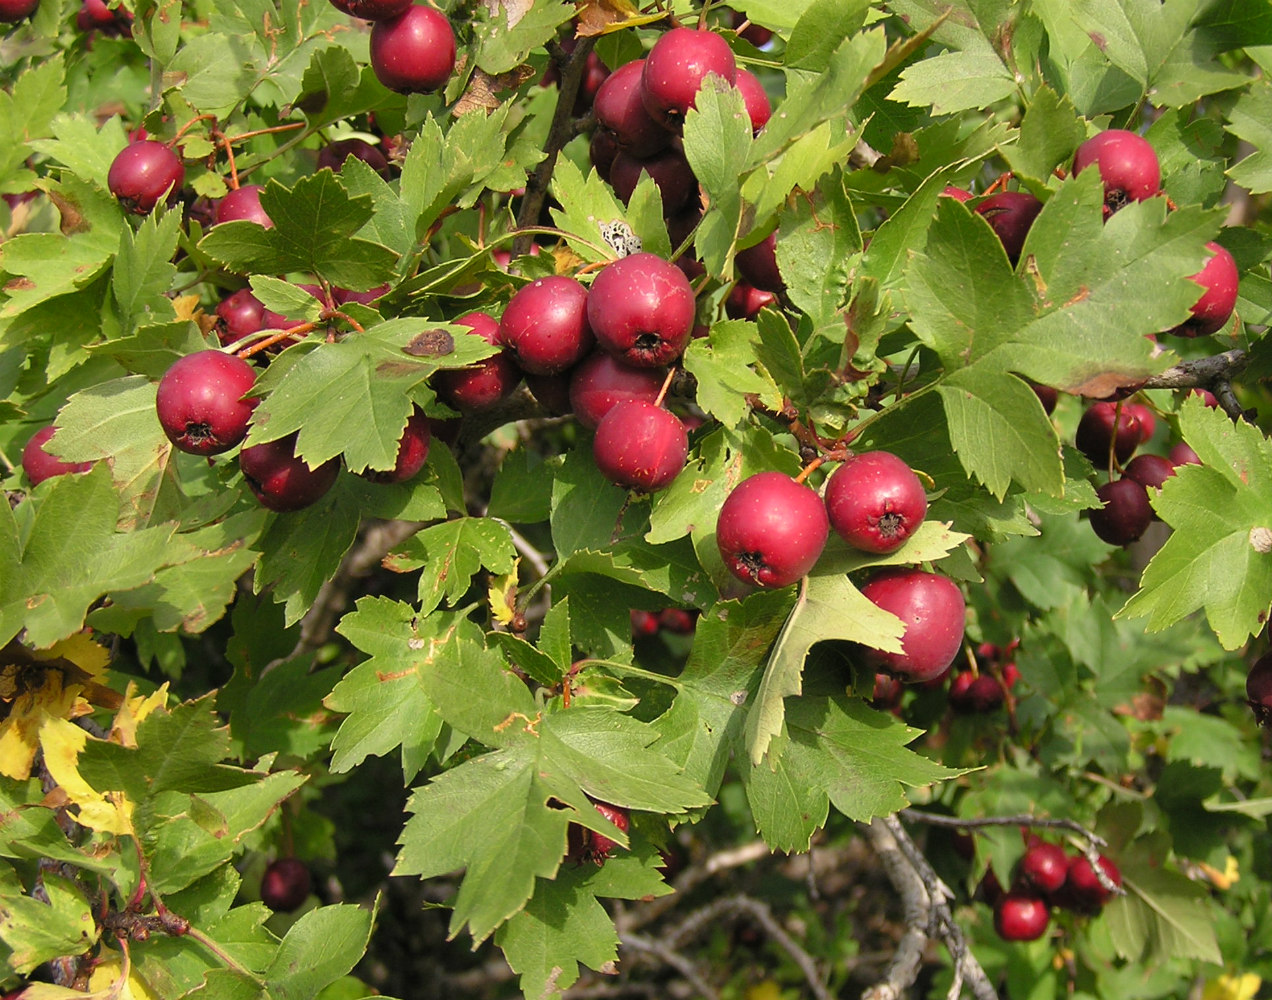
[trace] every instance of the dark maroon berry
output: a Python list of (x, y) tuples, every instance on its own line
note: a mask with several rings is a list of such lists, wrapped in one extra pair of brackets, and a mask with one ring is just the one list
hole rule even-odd
[[(1116, 894), (1101, 883), (1088, 859), (1083, 855), (1077, 855), (1070, 860), (1063, 892), (1066, 904), (1078, 912), (1096, 912)], [(1112, 884), (1120, 887), (1122, 879), (1116, 864), (1101, 854), (1098, 859), (1099, 864)]]
[(1049, 922), (1049, 907), (1042, 898), (1028, 893), (1012, 891), (1007, 894), (994, 906), (994, 927), (1004, 941), (1032, 941), (1043, 937)]
[(1153, 512), (1145, 487), (1133, 479), (1123, 478), (1105, 483), (1096, 490), (1097, 497), (1105, 506), (1090, 511), (1089, 515), (1092, 528), (1100, 539), (1111, 545), (1126, 546), (1139, 538), (1152, 522)]
[(1053, 387), (1031, 383), (1031, 387), (1037, 396), (1046, 414), (1051, 415), (1054, 411), (1058, 402), (1058, 391)]
[(388, 160), (380, 149), (364, 140), (356, 138), (350, 138), (330, 143), (318, 152), (317, 161), (317, 170), (330, 169), (334, 172), (339, 172), (346, 160), (352, 157), (360, 160), (380, 175), (387, 177), (390, 171)]
[(742, 481), (726, 498), (718, 515), (716, 542), (725, 565), (738, 579), (766, 588), (781, 588), (798, 581), (812, 569), (824, 548), (829, 532), (829, 524), (824, 503), (815, 491), (779, 471), (758, 473)]
[(504, 312), (499, 327), (500, 342), (511, 351), (523, 372), (542, 375), (558, 374), (573, 366), (589, 353), (596, 340), (589, 324), (589, 292), (576, 280), (566, 276), (555, 275), (536, 280), (515, 292)]
[(383, 484), (403, 483), (411, 479), (424, 467), (429, 452), (431, 437), (430, 419), (416, 406), (407, 422), (400, 439), (394, 467), (387, 470), (366, 470), (361, 474), (368, 480)]
[(295, 453), (297, 433), (262, 444), (243, 448), (239, 454), (240, 467), (249, 486), (261, 504), (271, 510), (281, 512), (296, 511), (311, 505), (323, 497), (334, 484), (339, 472), (339, 460), (334, 458), (313, 469)]
[(647, 158), (670, 146), (671, 136), (645, 109), (641, 96), (641, 81), (646, 60), (640, 59), (625, 64), (610, 74), (597, 91), (593, 104), (594, 113), (601, 130), (611, 133), (619, 148), (638, 158)]
[(1272, 653), (1264, 653), (1254, 664), (1247, 675), (1246, 686), (1247, 701), (1254, 713), (1257, 723), (1261, 726), (1272, 726)]
[(450, 22), (446, 16), (436, 9), (420, 5), (411, 5), (398, 17), (387, 20), (376, 20), (372, 27), (370, 41), (370, 62), (377, 79), (389, 89), (402, 93), (428, 93), (443, 87), (451, 77), (456, 62), (456, 41)]
[(621, 151), (613, 158), (607, 178), (624, 206), (628, 203), (642, 175), (648, 174), (661, 194), (663, 213), (671, 216), (684, 208), (698, 191), (697, 179), (682, 151), (669, 147), (647, 159), (639, 159)]
[(1018, 263), (1028, 232), (1043, 206), (1042, 202), (1031, 193), (1016, 191), (1004, 191), (983, 199), (974, 207), (974, 211), (986, 220), (999, 238), (1013, 267)]
[(263, 189), (261, 185), (244, 185), (229, 192), (217, 202), (215, 212), (215, 223), (239, 220), (253, 222), (270, 229), (274, 224), (260, 204), (260, 194)]
[(1191, 317), (1170, 332), (1189, 337), (1207, 336), (1216, 333), (1226, 325), (1235, 307), (1239, 289), (1239, 274), (1234, 260), (1229, 252), (1221, 245), (1213, 241), (1205, 244), (1211, 254), (1201, 271), (1190, 279), (1203, 287), (1203, 294), (1191, 308)]
[(740, 66), (736, 72), (735, 85), (743, 96), (748, 116), (751, 121), (753, 134), (758, 134), (769, 121), (772, 113), (771, 103), (762, 83), (754, 74)]
[(696, 631), (697, 612), (676, 608), (667, 608), (658, 613), (658, 621), (661, 628), (669, 632), (680, 635), (690, 635)]
[(667, 410), (643, 400), (627, 400), (618, 403), (609, 410), (598, 424), (593, 442), (593, 454), (598, 468), (609, 481), (626, 488), (648, 493), (663, 489), (671, 483), (685, 466), (688, 452), (688, 438), (684, 426), (676, 416)]
[(1170, 460), (1158, 455), (1142, 454), (1134, 457), (1124, 468), (1122, 476), (1133, 480), (1148, 489), (1160, 489), (1166, 479), (1175, 474), (1175, 467)]
[(1076, 447), (1098, 468), (1105, 468), (1109, 465), (1110, 448), (1118, 463), (1128, 460), (1140, 443), (1140, 427), (1133, 414), (1124, 407), (1119, 415), (1117, 403), (1103, 401), (1094, 403), (1085, 411), (1078, 424), (1075, 439)]
[(110, 8), (103, 0), (82, 0), (81, 6), (76, 15), (76, 26), (85, 33), (94, 32), (109, 36), (119, 36), (129, 32), (134, 15), (121, 7)]
[(169, 206), (175, 203), (184, 182), (185, 171), (180, 159), (170, 147), (157, 141), (145, 140), (128, 144), (115, 156), (108, 173), (108, 188), (128, 212), (146, 215), (164, 198)]
[(86, 472), (92, 468), (92, 462), (67, 462), (45, 450), (45, 445), (53, 436), (56, 429), (52, 424), (36, 432), (28, 441), (23, 449), (21, 461), (23, 471), (31, 485), (35, 486), (49, 478), (70, 473)]
[[(510, 395), (521, 381), (521, 372), (512, 356), (501, 348), (498, 353), (476, 362), (467, 369), (450, 369), (438, 372), (433, 381), (439, 398), (449, 406), (466, 413), (480, 412), (491, 408)], [(467, 326), (492, 345), (499, 345), (499, 323), (486, 313), (472, 312), (456, 319), (454, 323)]]
[(849, 544), (863, 551), (879, 554), (890, 553), (901, 547), (922, 522), (927, 513), (927, 499), (920, 480), (905, 462), (889, 452), (873, 451), (855, 455), (846, 460), (827, 480), (824, 495), (831, 527)]
[(1204, 405), (1210, 408), (1218, 408), (1218, 401), (1214, 394), (1208, 390), (1198, 387), (1192, 387), (1187, 394), (1190, 396), (1196, 396), (1202, 399)]
[(571, 414), (569, 391), (571, 371), (567, 370), (560, 373), (547, 375), (526, 373), (524, 379), (527, 388), (538, 403), (548, 414), (559, 416)]
[(641, 98), (650, 116), (667, 128), (678, 131), (689, 109), (694, 106), (697, 94), (708, 73), (718, 75), (731, 85), (735, 82), (737, 66), (732, 51), (724, 39), (708, 30), (679, 27), (667, 31), (657, 40), (646, 58), (641, 78)]
[(749, 319), (755, 317), (763, 309), (776, 304), (777, 298), (774, 293), (756, 288), (745, 282), (739, 280), (730, 291), (725, 301), (725, 314), (734, 319)]
[(233, 293), (217, 305), (215, 312), (217, 316), (217, 337), (223, 345), (228, 345), (266, 328), (266, 311), (263, 304), (253, 294), (249, 288), (244, 288)]
[(16, 23), (32, 15), (39, 6), (39, 0), (1, 0), (0, 5), (0, 23)]
[(1144, 404), (1133, 402), (1124, 402), (1123, 407), (1123, 414), (1134, 422), (1138, 430), (1139, 443), (1146, 443), (1151, 439), (1156, 429), (1156, 418), (1152, 410)]
[(955, 711), (972, 714), (983, 714), (991, 712), (1001, 707), (1005, 699), (1005, 694), (1002, 684), (992, 674), (966, 671), (955, 676), (951, 683), (948, 698), (950, 705)]
[(1058, 845), (1039, 841), (1028, 848), (1021, 859), (1019, 867), (1019, 878), (1025, 884), (1045, 895), (1059, 891), (1066, 881), (1069, 859), (1063, 848)]
[(607, 264), (596, 277), (587, 296), (587, 316), (599, 346), (633, 367), (657, 367), (669, 364), (681, 356), (691, 337), (696, 307), (693, 290), (684, 274), (674, 265), (653, 254), (637, 253)]
[[(597, 864), (603, 864), (616, 848), (620, 847), (619, 843), (604, 834), (585, 830), (586, 845), (584, 852), (584, 859), (593, 861)], [(596, 810), (622, 832), (627, 833), (630, 822), (628, 810), (622, 807), (602, 802), (593, 802)]]
[(769, 29), (749, 21), (746, 14), (736, 11), (732, 15), (731, 25), (736, 29), (740, 28), (739, 36), (757, 48), (761, 48), (770, 42), (774, 33)]
[(890, 568), (877, 572), (861, 589), (861, 593), (877, 606), (899, 618), (905, 627), (901, 641), (902, 651), (897, 654), (868, 648), (865, 656), (868, 666), (889, 672), (908, 682), (924, 682), (940, 677), (951, 665), (962, 644), (966, 612), (964, 596), (955, 583), (945, 576), (910, 568)]
[(1201, 461), (1195, 450), (1185, 442), (1181, 441), (1172, 446), (1169, 452), (1169, 459), (1175, 467), (1187, 464), (1193, 464), (1202, 465)]
[(159, 383), (156, 396), (156, 410), (160, 424), (168, 438), (180, 451), (197, 455), (213, 455), (229, 450), (245, 438), (256, 400), (243, 397), (255, 384), (255, 369), (242, 358), (215, 350), (206, 350), (182, 357), (170, 366)]
[(632, 368), (604, 351), (596, 351), (572, 370), (569, 385), (570, 408), (581, 425), (593, 430), (609, 410), (618, 403), (627, 400), (641, 400), (652, 403), (658, 396), (665, 378), (664, 370), (656, 368)]
[(402, 15), (412, 6), (413, 0), (342, 0), (336, 6), (344, 12), (360, 19), (371, 21), (378, 21), (391, 19)]
[(271, 909), (277, 912), (291, 912), (301, 906), (309, 896), (312, 888), (311, 875), (306, 865), (295, 857), (286, 857), (275, 860), (268, 865), (262, 877), (260, 889), (261, 900)]
[(1109, 129), (1087, 140), (1077, 149), (1073, 164), (1073, 172), (1075, 176), (1091, 165), (1096, 166), (1103, 181), (1105, 192), (1105, 217), (1132, 201), (1143, 201), (1157, 194), (1160, 189), (1160, 165), (1152, 145), (1136, 133), (1124, 130)]
[(609, 182), (613, 163), (620, 152), (620, 148), (612, 132), (606, 129), (598, 129), (593, 133), (589, 146), (589, 158), (592, 165), (601, 179)]
[(738, 272), (744, 280), (757, 289), (777, 293), (782, 292), (786, 288), (776, 260), (776, 248), (777, 232), (775, 230), (759, 242), (736, 253), (735, 260)]

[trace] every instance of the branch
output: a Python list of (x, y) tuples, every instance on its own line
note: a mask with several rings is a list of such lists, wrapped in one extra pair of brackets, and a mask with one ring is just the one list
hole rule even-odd
[(863, 1000), (902, 1000), (917, 980), (928, 935), (927, 930), (931, 920), (931, 900), (924, 884), (901, 854), (894, 836), (881, 820), (876, 819), (863, 828), (890, 881), (901, 896), (906, 930), (882, 979), (863, 993)]
[(639, 935), (626, 934), (620, 936), (620, 943), (626, 948), (652, 955), (676, 969), (704, 1000), (719, 1000), (719, 995), (701, 976), (696, 967), (688, 958), (655, 940)]
[(1142, 386), (1147, 389), (1206, 388), (1220, 380), (1229, 380), (1243, 372), (1248, 363), (1247, 353), (1239, 348), (1211, 356), (1185, 361), (1147, 380)]
[(910, 808), (902, 810), (900, 814), (903, 818), (943, 828), (958, 829), (972, 829), (1001, 826), (1033, 827), (1044, 829), (1066, 829), (1079, 835), (1097, 846), (1106, 846), (1106, 841), (1074, 820), (1035, 817), (1029, 814), (975, 818), (966, 819), (958, 817), (927, 813)]

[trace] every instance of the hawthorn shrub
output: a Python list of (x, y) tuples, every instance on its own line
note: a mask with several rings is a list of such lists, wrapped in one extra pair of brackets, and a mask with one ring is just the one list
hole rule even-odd
[[(258, 997), (680, 995), (928, 995), (1253, 998), (1272, 971), (1272, 796), (1266, 733), (1267, 618), (1272, 606), (1272, 446), (1265, 437), (1269, 354), (1272, 10), (1260, 0), (954, 0), (736, 0), (732, 2), (248, 0), (38, 0), (0, 9), (0, 353), (6, 498), (0, 525), (0, 989), (26, 997)], [(904, 540), (862, 552), (824, 518), (824, 484), (853, 454), (891, 454), (911, 494), (898, 513), (888, 480), (854, 485), (859, 532)], [(729, 514), (728, 565), (715, 535), (727, 497), (762, 475)], [(907, 622), (862, 594), (881, 579)], [(1151, 474), (1122, 475), (1134, 455), (1156, 456)], [(181, 360), (219, 350), (235, 363)]]

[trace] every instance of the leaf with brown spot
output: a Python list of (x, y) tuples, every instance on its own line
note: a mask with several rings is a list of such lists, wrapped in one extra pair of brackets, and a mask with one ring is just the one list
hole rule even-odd
[(448, 331), (441, 329), (434, 329), (417, 334), (409, 343), (402, 348), (403, 352), (414, 357), (426, 357), (443, 356), (451, 353), (454, 349), (454, 338)]

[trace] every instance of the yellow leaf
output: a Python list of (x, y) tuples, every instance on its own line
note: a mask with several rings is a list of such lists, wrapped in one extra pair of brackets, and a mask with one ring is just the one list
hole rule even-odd
[(511, 622), (514, 616), (517, 590), (519, 559), (516, 559), (511, 574), (492, 578), (488, 588), (489, 601), (493, 620), (506, 626)]
[(77, 821), (82, 825), (98, 831), (120, 835), (132, 835), (134, 831), (131, 822), (133, 806), (122, 791), (110, 790), (103, 793), (94, 789), (83, 779), (78, 770), (78, 757), (89, 739), (88, 733), (63, 719), (49, 718), (40, 730), (40, 742), (44, 752), (46, 765), (51, 775), (67, 796), (71, 804), (78, 807)]
[(33, 652), (36, 658), (43, 660), (63, 659), (73, 664), (85, 673), (87, 679), (100, 679), (105, 673), (110, 661), (109, 651), (93, 640), (88, 632), (82, 631), (57, 642), (46, 649)]
[(164, 707), (167, 701), (168, 687), (167, 681), (149, 696), (143, 697), (135, 695), (135, 685), (130, 682), (127, 688), (123, 703), (113, 722), (110, 734), (111, 740), (123, 746), (133, 748), (137, 746), (136, 731), (139, 724), (156, 709)]
[(745, 995), (746, 1000), (782, 1000), (782, 993), (778, 984), (772, 980), (765, 980), (747, 988)]
[(0, 724), (0, 774), (16, 780), (24, 780), (29, 777), (38, 745), (40, 728), (49, 720), (72, 718), (92, 710), (79, 696), (83, 688), (78, 683), (64, 687), (64, 675), (60, 670), (8, 665), (4, 669), (5, 684), (12, 684), (15, 693), (7, 716)]
[(1205, 984), (1202, 995), (1202, 1000), (1253, 1000), (1261, 986), (1261, 979), (1258, 975), (1247, 973), (1239, 975), (1221, 975)]
[(1204, 862), (1199, 862), (1198, 866), (1202, 873), (1220, 890), (1227, 890), (1239, 880), (1240, 876), (1238, 860), (1233, 856), (1229, 855), (1226, 860), (1225, 866), (1222, 871)]
[(137, 971), (124, 963), (118, 953), (105, 948), (102, 953), (104, 957), (94, 969), (89, 979), (90, 996), (112, 997), (116, 1000), (160, 1000)]

